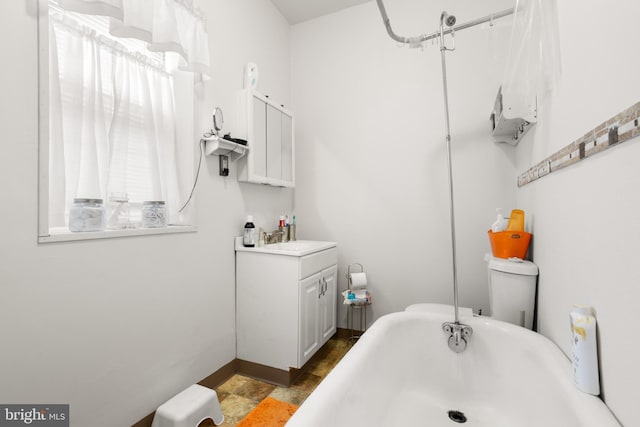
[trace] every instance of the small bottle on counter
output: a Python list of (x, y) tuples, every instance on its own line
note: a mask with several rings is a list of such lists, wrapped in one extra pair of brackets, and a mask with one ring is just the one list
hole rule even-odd
[(255, 226), (253, 222), (253, 217), (250, 215), (248, 215), (244, 226), (243, 243), (244, 247), (255, 247), (255, 237), (256, 230)]
[(293, 215), (292, 222), (290, 226), (290, 240), (292, 241), (296, 241), (296, 217), (297, 216)]
[(260, 226), (258, 229), (257, 227), (258, 239), (257, 246), (259, 247), (263, 247), (265, 244), (265, 239), (264, 241), (265, 235), (265, 233), (264, 233), (262, 228)]
[(287, 242), (291, 240), (290, 233), (291, 228), (290, 230), (289, 216), (287, 214), (285, 217), (285, 228), (284, 237), (283, 241), (286, 241)]
[(279, 221), (278, 230), (283, 233), (282, 234), (281, 241), (283, 242), (287, 242), (285, 218), (284, 214), (279, 217)]

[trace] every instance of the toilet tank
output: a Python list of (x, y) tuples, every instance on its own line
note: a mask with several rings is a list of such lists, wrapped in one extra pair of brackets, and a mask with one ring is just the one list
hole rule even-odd
[(537, 265), (529, 261), (497, 258), (487, 255), (488, 267), (488, 275), (491, 317), (527, 328), (532, 330), (535, 304), (535, 298), (538, 269)]

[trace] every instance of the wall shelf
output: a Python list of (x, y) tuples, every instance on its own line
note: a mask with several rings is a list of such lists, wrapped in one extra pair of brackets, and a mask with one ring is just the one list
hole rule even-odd
[(536, 118), (536, 113), (535, 100), (528, 104), (530, 111), (529, 117), (527, 118), (512, 116), (512, 106), (509, 104), (505, 105), (503, 99), (502, 88), (500, 87), (494, 103), (493, 110), (490, 116), (492, 127), (492, 134), (495, 140), (499, 142), (504, 142), (516, 146), (528, 131), (535, 124)]
[(495, 139), (500, 142), (504, 142), (513, 145), (517, 145), (533, 124), (521, 118), (516, 118), (510, 119), (502, 115), (496, 116), (492, 114), (491, 118), (493, 125), (493, 129), (492, 134)]
[(230, 156), (231, 160), (236, 160), (241, 158), (246, 155), (246, 154), (250, 147), (220, 138), (213, 139), (205, 139), (205, 155), (223, 155)]

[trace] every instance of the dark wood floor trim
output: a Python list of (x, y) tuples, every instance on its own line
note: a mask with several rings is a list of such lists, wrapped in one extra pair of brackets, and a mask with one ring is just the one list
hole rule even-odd
[(217, 388), (238, 372), (238, 359), (234, 359), (234, 360), (225, 365), (212, 374), (207, 377), (199, 382), (198, 384), (215, 390)]
[(262, 381), (281, 386), (288, 387), (290, 384), (290, 377), (289, 371), (279, 369), (251, 362), (243, 360), (237, 359), (237, 373), (243, 375)]
[[(327, 343), (314, 354), (314, 356), (300, 369), (291, 369), (288, 371), (278, 369), (259, 364), (238, 359), (233, 360), (202, 380), (198, 382), (198, 384), (215, 390), (235, 374), (240, 374), (266, 382), (282, 386), (288, 387), (298, 378), (308, 370), (309, 366), (319, 358), (325, 356), (328, 349)], [(155, 411), (130, 426), (133, 427), (151, 427)], [(339, 328), (335, 336), (342, 338), (349, 338), (351, 335), (351, 330)], [(353, 331), (360, 334), (360, 331)]]
[[(237, 371), (237, 361), (239, 360), (235, 359), (228, 363), (210, 375), (198, 382), (198, 384), (215, 390), (218, 387), (234, 375)], [(132, 427), (151, 427), (155, 411), (154, 411), (131, 426)]]

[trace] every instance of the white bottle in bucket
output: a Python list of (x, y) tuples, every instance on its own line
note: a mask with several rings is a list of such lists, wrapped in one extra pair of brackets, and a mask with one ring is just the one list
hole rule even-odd
[(594, 395), (600, 395), (598, 364), (596, 333), (596, 319), (591, 306), (574, 305), (570, 315), (572, 347), (572, 359), (574, 382), (581, 391)]
[(500, 232), (505, 230), (506, 228), (507, 221), (505, 219), (502, 214), (502, 209), (497, 207), (496, 211), (497, 215), (496, 221), (493, 223), (491, 228), (492, 232)]

